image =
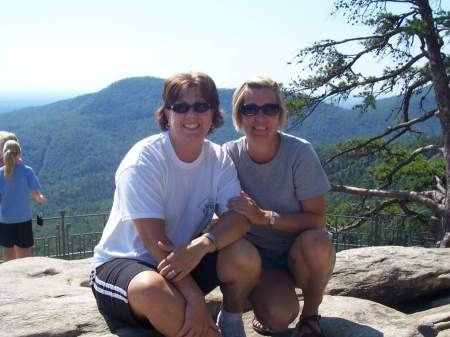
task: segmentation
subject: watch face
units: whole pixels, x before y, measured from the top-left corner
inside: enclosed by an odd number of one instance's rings
[[[270,225],[274,225],[275,223],[275,216],[274,212],[271,212],[271,214],[269,220]]]

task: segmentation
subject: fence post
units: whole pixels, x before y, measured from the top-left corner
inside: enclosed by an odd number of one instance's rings
[[[379,214],[375,214],[375,218],[374,227],[375,225],[374,232],[374,241],[373,245],[376,246],[380,244],[379,239]]]
[[[65,212],[66,211],[62,210],[60,212],[61,219],[60,221],[61,231],[62,249],[62,256],[65,257],[66,253],[66,249],[67,245],[66,240],[65,219]]]

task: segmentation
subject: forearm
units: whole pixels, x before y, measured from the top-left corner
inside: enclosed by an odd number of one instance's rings
[[[246,217],[240,214],[233,211],[225,212],[213,227],[210,232],[214,235],[216,242],[216,249],[221,249],[227,246],[243,237],[250,229],[250,223]],[[211,243],[208,244],[211,246]]]
[[[325,214],[319,214],[310,212],[296,213],[292,214],[286,213],[278,213],[274,214],[275,218],[274,224],[270,225],[271,210],[263,210],[263,217],[261,218],[261,222],[255,225],[260,225],[270,227],[273,229],[294,233],[300,233],[306,230],[313,229],[321,229],[325,228]]]
[[[171,245],[172,244],[165,234],[165,224],[164,220],[160,219],[136,219],[132,221],[134,222],[139,233],[141,239],[151,258],[155,261],[157,266],[163,259],[167,257],[168,253],[160,249],[158,245],[158,240],[167,245]]]
[[[143,241],[143,243],[150,255],[155,261],[157,265],[167,257],[170,253],[163,251],[158,245],[158,241],[159,241],[166,245],[172,245],[172,244],[165,234],[165,228],[163,220],[155,219],[137,219],[139,220],[134,220],[140,233],[140,236]],[[204,296],[194,280],[190,275],[188,275],[180,280],[172,283],[180,292],[186,300],[190,302],[203,300]]]
[[[37,202],[41,203],[45,201],[45,197],[38,191],[37,192],[36,190],[31,192],[32,196]]]
[[[193,278],[189,274],[181,280],[172,283],[187,301],[193,303],[197,301],[204,301],[204,296],[202,292]]]

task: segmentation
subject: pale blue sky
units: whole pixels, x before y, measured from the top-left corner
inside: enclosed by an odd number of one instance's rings
[[[266,76],[287,84],[300,68],[286,63],[292,60],[298,48],[306,47],[316,40],[326,38],[344,38],[351,29],[340,16],[331,17],[332,0],[247,0],[209,0],[178,0],[168,1],[132,0],[0,0],[0,92],[16,92],[97,91],[118,80],[128,77],[151,75],[164,78],[180,71],[202,71],[210,74],[219,87],[235,87],[245,80],[259,75]]]

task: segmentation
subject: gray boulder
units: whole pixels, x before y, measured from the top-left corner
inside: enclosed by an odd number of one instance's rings
[[[396,304],[412,300],[426,294],[444,290],[450,290],[450,249],[444,248],[430,248],[386,246],[384,247],[371,247],[346,250],[338,253],[334,271],[326,290],[326,294],[357,297],[388,305]]]
[[[102,316],[98,312],[88,283],[89,259],[73,261],[37,257],[6,262],[0,265],[0,336],[40,337],[49,336],[86,336],[103,337],[119,336],[123,337],[146,336],[158,336],[155,332],[133,328],[121,329],[111,334]],[[328,337],[366,337],[402,337],[435,336],[441,329],[445,334],[446,321],[445,312],[435,310],[422,317],[409,316],[380,304],[357,298],[334,296],[326,296],[320,309],[323,317],[321,323]],[[206,298],[212,314],[216,314],[221,302],[221,292],[217,289]],[[248,337],[260,336],[251,329],[253,315],[251,311],[243,314]],[[289,336],[289,331],[279,336]]]

